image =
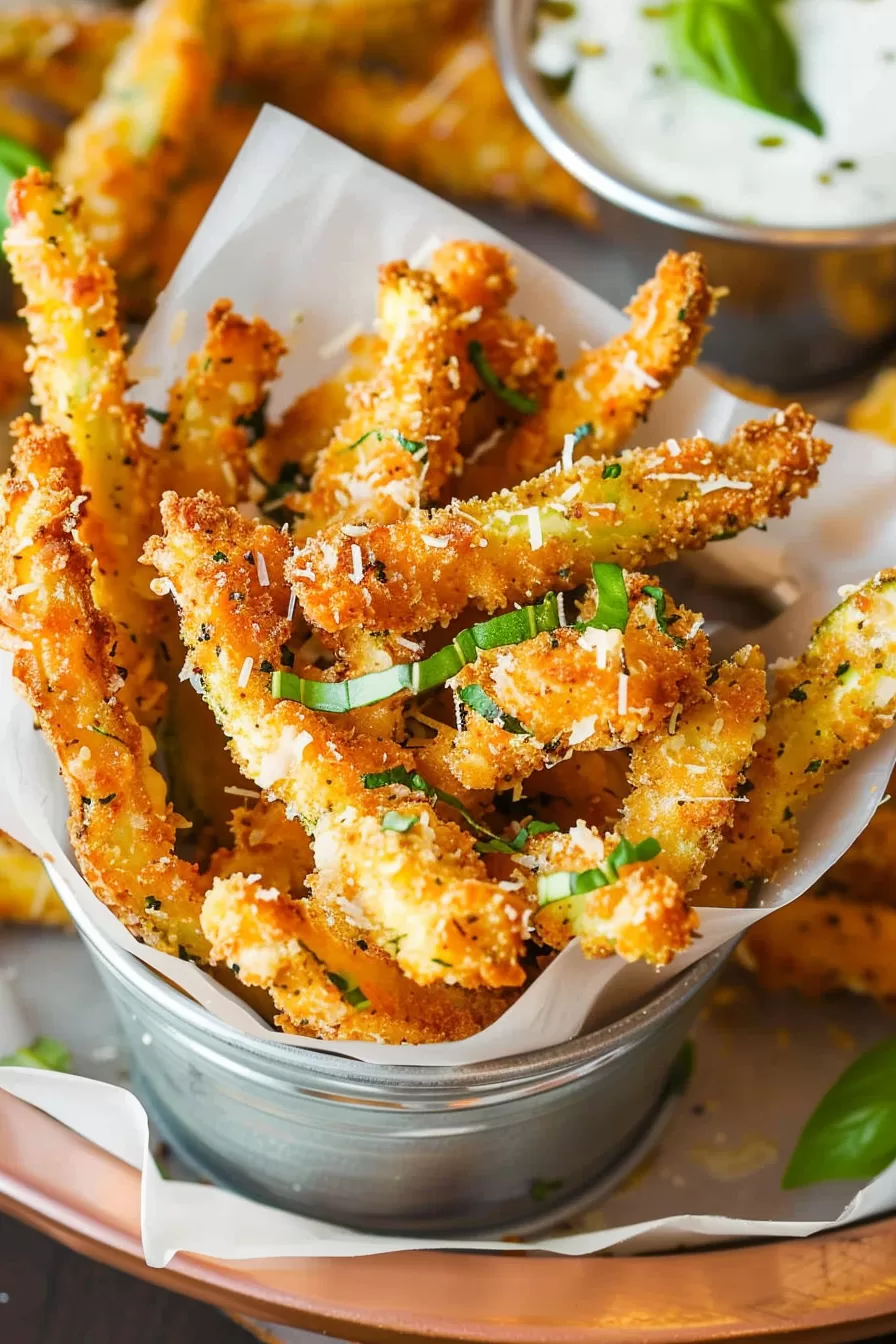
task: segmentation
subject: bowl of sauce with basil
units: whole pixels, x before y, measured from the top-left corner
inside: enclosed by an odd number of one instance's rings
[[[550,152],[601,199],[607,233],[641,254],[690,242],[705,251],[715,284],[731,286],[735,307],[752,331],[740,331],[748,351],[728,353],[730,369],[790,388],[840,378],[871,362],[896,341],[896,0],[669,0],[651,5],[638,0],[495,0],[496,43],[508,91],[523,119]]]

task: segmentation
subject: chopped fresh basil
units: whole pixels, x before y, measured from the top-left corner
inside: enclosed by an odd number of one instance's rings
[[[610,462],[605,465],[602,472],[602,479],[613,479],[618,478],[621,474],[622,468],[620,462]]]
[[[413,828],[419,822],[419,815],[411,813],[403,813],[396,811],[389,811],[382,817],[381,826],[382,831],[393,831],[404,834]]]
[[[479,685],[475,684],[462,688],[458,695],[462,703],[489,722],[494,723],[510,734],[532,736],[516,717],[504,713]]]
[[[356,981],[334,972],[327,971],[327,977],[335,986],[348,1004],[359,1011],[370,1007],[370,1002]]]
[[[645,585],[642,591],[647,594],[653,599],[657,623],[662,633],[668,634],[668,621],[666,609],[666,595],[663,589],[655,586]]]
[[[538,402],[515,389],[508,387],[490,366],[481,342],[474,340],[468,344],[468,357],[485,385],[498,397],[517,411],[524,414],[531,414],[538,410]]]
[[[608,563],[596,563],[591,566],[597,593],[597,610],[596,615],[583,624],[600,629],[618,629],[624,632],[628,623],[629,607],[624,572],[619,565]]]
[[[341,451],[347,452],[357,447],[370,437],[375,437],[380,441],[387,439],[393,440],[414,457],[422,463],[426,463],[428,456],[428,449],[426,441],[415,441],[408,438],[398,431],[390,429],[385,430],[375,429],[367,432]]]
[[[146,406],[145,411],[147,415],[161,425],[165,425],[170,417],[170,412],[166,410],[158,410],[152,407]]]
[[[538,877],[537,888],[539,905],[544,906],[598,889],[616,882],[619,878],[619,868],[632,863],[652,860],[660,852],[661,846],[655,838],[648,837],[635,844],[622,837],[610,856],[600,866],[580,872],[556,872]]]
[[[578,444],[582,439],[591,435],[594,431],[594,426],[591,421],[580,423],[572,432],[572,436],[574,444]]]

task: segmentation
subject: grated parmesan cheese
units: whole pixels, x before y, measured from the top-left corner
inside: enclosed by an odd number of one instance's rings
[[[261,789],[267,789],[277,781],[286,775],[294,760],[301,762],[306,747],[314,740],[308,731],[297,732],[293,726],[287,726],[282,731],[278,744],[273,750],[262,757],[257,775],[257,782]]]
[[[535,506],[524,511],[528,517],[528,522],[530,543],[530,547],[533,551],[540,550],[543,545],[543,536],[539,509]]]
[[[582,488],[581,482],[574,482],[561,494],[560,499],[565,502],[568,502],[575,498],[581,492]]]
[[[570,747],[576,746],[590,738],[594,734],[597,718],[596,714],[582,718],[573,723],[568,741]]]
[[[353,583],[359,584],[363,581],[364,573],[362,553],[360,547],[354,542],[350,548],[352,563],[352,567],[350,578]]]
[[[261,587],[266,587],[270,586],[270,580],[264,556],[261,552],[256,551],[255,555],[258,580]]]
[[[573,467],[573,455],[576,439],[572,433],[565,435],[560,462],[561,469],[565,470]]]
[[[297,600],[297,596],[295,590],[291,590],[290,595],[287,612],[287,621],[290,622],[293,620]],[[309,576],[313,578],[313,574]],[[307,570],[305,573],[309,573]]]
[[[723,474],[701,481],[698,488],[701,495],[706,495],[721,489],[752,490],[754,485],[750,482],[733,479]]]
[[[641,389],[648,388],[655,390],[660,388],[661,382],[645,370],[638,364],[634,350],[629,349],[621,363],[620,370],[629,373],[632,377],[637,387]]]
[[[252,669],[254,664],[254,660],[251,656],[247,656],[244,660],[239,675],[237,684],[241,688],[245,688],[248,684]]]
[[[628,677],[621,672],[618,676],[618,692],[617,711],[619,715],[626,715],[628,707]]]
[[[448,547],[449,543],[449,538],[445,537],[436,537],[426,534],[421,534],[421,540],[423,544],[431,548],[444,549]]]
[[[25,596],[38,590],[39,584],[35,582],[21,584],[13,588],[9,593],[10,599],[15,600],[20,597]]]
[[[228,795],[250,799],[257,799],[261,797],[261,793],[257,790],[253,790],[236,786],[225,786],[223,792]]]

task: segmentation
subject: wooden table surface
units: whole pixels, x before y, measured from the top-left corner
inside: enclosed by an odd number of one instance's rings
[[[254,1338],[212,1307],[171,1293],[95,1263],[68,1250],[10,1218],[0,1215],[0,1341],[4,1344],[255,1344]]]

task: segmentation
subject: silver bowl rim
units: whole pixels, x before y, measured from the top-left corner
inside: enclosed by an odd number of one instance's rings
[[[603,167],[589,149],[587,133],[578,134],[572,121],[564,118],[543,91],[528,57],[528,31],[538,0],[493,0],[492,22],[498,62],[508,96],[528,130],[567,171],[597,195],[624,210],[681,231],[748,245],[800,250],[865,249],[896,244],[896,220],[861,227],[799,228],[744,224],[712,214],[692,211],[623,180]]]
[[[364,1086],[438,1092],[451,1088],[494,1090],[529,1081],[537,1088],[539,1079],[549,1086],[591,1070],[596,1061],[626,1052],[696,992],[718,971],[737,940],[725,944],[677,975],[663,989],[614,1022],[551,1047],[475,1064],[434,1066],[407,1064],[373,1064],[284,1041],[260,1039],[227,1025],[125,949],[107,940],[89,917],[76,907],[71,913],[79,934],[116,978],[133,992],[210,1041],[200,1052],[208,1054],[212,1041],[243,1057],[277,1066],[309,1071],[320,1078]]]

